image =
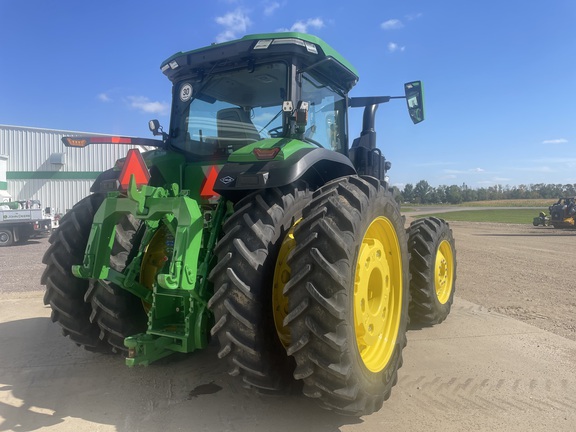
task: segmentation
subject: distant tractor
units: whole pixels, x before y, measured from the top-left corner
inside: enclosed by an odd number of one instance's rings
[[[548,217],[544,215],[544,219],[542,219],[543,212],[541,212],[539,217],[534,219],[533,223],[536,227],[541,223],[536,224],[536,220],[545,221],[547,225],[551,225],[555,228],[576,228],[576,206],[575,197],[566,197],[564,198],[559,198],[557,202],[549,207],[550,216]]]
[[[546,213],[541,211],[538,217],[533,218],[533,226],[537,226],[536,227],[540,225],[544,226],[548,226],[550,221],[550,219],[546,214]]]
[[[567,197],[563,198],[559,198],[556,203],[547,208],[550,213],[550,224],[555,228],[576,228],[575,224],[576,214],[576,204],[573,197]]]
[[[422,85],[418,80],[404,84],[405,96],[350,97],[348,93],[359,79],[355,68],[324,41],[304,33],[277,33],[245,36],[241,39],[173,55],[160,66],[173,84],[171,122],[166,133],[155,119],[149,127],[161,140],[121,137],[66,137],[65,145],[79,148],[100,143],[154,146],[158,149],[142,154],[134,150],[95,180],[92,192],[63,217],[44,258],[45,303],[52,307],[52,318],[73,341],[91,351],[123,353],[129,366],[146,365],[175,352],[187,353],[206,347],[212,337],[220,342],[218,357],[228,362],[228,372],[242,380],[245,386],[271,393],[302,387],[304,394],[319,401],[321,406],[348,415],[369,414],[381,408],[397,381],[409,318],[430,326],[447,318],[453,301],[456,277],[456,253],[453,235],[447,223],[434,217],[417,220],[408,228],[385,178],[390,165],[376,145],[375,114],[379,104],[404,98],[413,123],[424,121]],[[349,148],[348,108],[364,107],[363,130]]]

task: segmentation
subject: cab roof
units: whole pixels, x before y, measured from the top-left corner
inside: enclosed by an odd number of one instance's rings
[[[316,64],[327,72],[337,81],[342,83],[349,90],[358,82],[358,74],[355,68],[333,48],[321,39],[315,36],[303,33],[293,32],[285,32],[283,33],[272,33],[247,35],[240,39],[209,46],[189,51],[176,53],[164,61],[161,65],[162,72],[173,82],[190,73],[209,72],[215,65],[245,61],[250,58],[257,59],[271,57],[288,57],[294,55],[304,58],[307,67]]]

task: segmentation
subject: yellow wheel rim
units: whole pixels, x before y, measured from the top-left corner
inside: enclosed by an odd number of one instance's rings
[[[451,245],[447,240],[443,240],[438,247],[435,263],[435,289],[438,300],[441,304],[445,304],[449,299],[453,289],[454,273],[454,262],[453,253]]]
[[[385,368],[393,354],[400,326],[402,311],[403,273],[400,247],[396,231],[390,220],[384,217],[377,217],[370,225],[362,241],[359,252],[355,275],[353,304],[354,308],[354,321],[356,340],[361,357],[366,367],[373,372],[379,372]]]
[[[273,282],[272,303],[274,322],[278,336],[282,344],[286,348],[289,346],[291,341],[289,328],[285,327],[283,323],[284,319],[288,313],[288,299],[283,293],[284,287],[290,278],[291,270],[287,262],[288,255],[296,245],[293,233],[295,227],[302,219],[298,219],[286,235],[282,243],[276,262]]]
[[[167,248],[166,244],[167,234],[166,228],[162,227],[157,230],[152,239],[146,248],[142,259],[140,277],[140,283],[150,290],[152,291],[155,283],[157,275],[164,267],[168,259],[167,254]],[[143,301],[142,303],[146,312],[149,312],[151,305]]]

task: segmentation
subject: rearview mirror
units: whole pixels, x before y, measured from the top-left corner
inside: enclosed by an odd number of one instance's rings
[[[416,124],[424,120],[423,86],[421,81],[415,81],[404,84],[406,100],[409,113],[412,121]]]
[[[162,135],[161,128],[161,127],[158,120],[154,119],[149,121],[149,128],[151,132],[152,132],[154,136],[161,135]]]

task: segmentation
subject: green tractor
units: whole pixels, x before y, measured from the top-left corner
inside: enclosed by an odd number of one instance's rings
[[[378,411],[397,382],[409,318],[428,326],[445,320],[453,301],[456,273],[455,245],[451,230],[442,219],[428,218],[415,221],[408,229],[388,186],[386,174],[391,165],[376,146],[375,115],[378,105],[396,98],[405,99],[413,123],[424,120],[421,82],[405,83],[405,96],[351,97],[347,95],[359,78],[355,68],[323,40],[303,33],[279,33],[246,36],[238,40],[173,55],[160,68],[173,84],[173,99],[169,132],[165,132],[156,119],[150,122],[151,132],[162,139],[90,136],[63,138],[65,145],[78,148],[103,143],[154,146],[155,150],[140,153],[133,149],[110,170],[101,174],[91,188],[92,194],[77,203],[63,218],[44,257],[45,303],[52,307],[52,318],[75,343],[91,351],[123,353],[129,366],[146,365],[173,353],[188,353],[206,347],[212,338],[219,341],[218,357],[228,362],[228,371],[250,388],[267,393],[299,390],[325,407],[350,416]],[[363,132],[349,147],[347,108],[364,107]]]

